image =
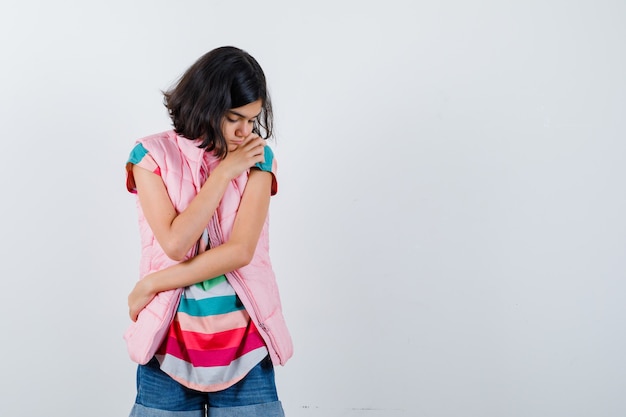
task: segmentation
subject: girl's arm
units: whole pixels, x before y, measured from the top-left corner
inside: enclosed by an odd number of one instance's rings
[[[253,134],[247,141],[234,151],[229,152],[227,156],[213,171],[199,192],[183,212],[177,213],[169,197],[164,183],[160,176],[136,165],[132,168],[140,204],[147,221],[161,247],[171,259],[181,261],[197,241],[219,204],[229,182],[258,162],[263,162],[264,154],[264,140]]]
[[[130,318],[135,321],[139,313],[150,301],[156,294],[162,291],[188,286],[238,269],[250,263],[253,256],[268,212],[271,192],[272,174],[268,172],[252,169],[235,219],[231,236],[228,241],[201,254],[189,260],[148,275],[138,282],[128,298]]]

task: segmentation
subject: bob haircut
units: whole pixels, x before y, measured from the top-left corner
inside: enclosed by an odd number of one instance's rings
[[[224,158],[228,152],[228,147],[222,131],[222,126],[226,113],[231,109],[240,107],[261,99],[262,103],[261,113],[254,124],[253,132],[266,139],[272,136],[273,118],[271,102],[264,73],[257,61],[245,51],[231,46],[224,46],[212,50],[201,57],[186,71],[175,85],[164,93],[164,104],[167,108],[176,133],[190,140],[202,139],[198,146],[208,152],[213,151],[220,158]]]

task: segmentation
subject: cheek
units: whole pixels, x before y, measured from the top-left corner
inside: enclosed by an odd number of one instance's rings
[[[228,139],[233,137],[234,135],[234,130],[235,130],[232,126],[232,125],[227,124],[223,126],[222,131],[223,136],[228,140]]]

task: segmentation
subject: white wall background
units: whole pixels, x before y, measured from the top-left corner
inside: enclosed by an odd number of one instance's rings
[[[466,1],[234,1],[1,1],[0,12],[2,150],[0,154],[2,263],[0,416],[126,416],[134,399],[134,365],[128,360],[121,335],[128,324],[126,296],[136,279],[139,250],[134,201],[124,188],[124,163],[135,139],[170,127],[160,95],[198,56],[219,45],[235,45],[250,51],[266,70],[275,106],[279,138],[273,145],[280,162],[280,193],[272,200],[272,253],[297,351],[291,362],[276,371],[280,393],[289,417],[626,416],[626,306],[626,197],[623,184],[626,176],[626,3],[620,0]]]

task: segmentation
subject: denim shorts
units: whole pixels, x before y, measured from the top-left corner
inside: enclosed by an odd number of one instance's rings
[[[213,417],[284,417],[284,413],[276,391],[273,365],[268,355],[240,381],[234,385],[222,391],[205,393],[187,388],[175,381],[160,369],[158,361],[154,358],[147,364],[139,366],[137,372],[137,396],[129,417],[202,417],[206,416]]]

